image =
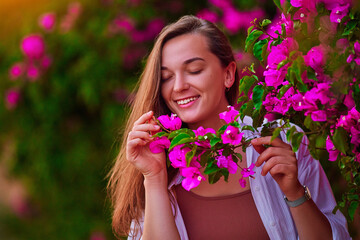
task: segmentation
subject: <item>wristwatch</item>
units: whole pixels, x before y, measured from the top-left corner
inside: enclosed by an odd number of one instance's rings
[[[305,192],[304,196],[300,197],[300,198],[293,201],[289,201],[286,197],[285,195],[284,198],[284,199],[288,206],[291,207],[296,207],[311,199],[311,195],[309,190],[307,186],[303,185]]]

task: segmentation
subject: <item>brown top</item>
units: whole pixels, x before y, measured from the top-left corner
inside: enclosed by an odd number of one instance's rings
[[[214,239],[225,239],[229,240],[234,239],[270,239],[261,220],[255,204],[250,190],[245,191],[240,193],[227,196],[217,197],[203,197],[191,192],[186,191],[181,185],[176,185],[175,190],[177,200],[186,228],[190,240],[201,240],[205,239],[209,240]]]

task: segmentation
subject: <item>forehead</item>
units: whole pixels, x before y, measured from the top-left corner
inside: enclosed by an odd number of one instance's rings
[[[162,50],[161,59],[162,65],[164,65],[183,62],[191,58],[196,57],[200,57],[205,59],[210,58],[216,57],[209,51],[208,43],[206,37],[200,34],[192,33],[194,34],[187,34],[181,35],[167,41],[164,45]]]

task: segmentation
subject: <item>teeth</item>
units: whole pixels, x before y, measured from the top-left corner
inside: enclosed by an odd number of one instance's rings
[[[183,105],[196,100],[198,97],[193,97],[189,98],[177,101],[177,104],[182,105]]]

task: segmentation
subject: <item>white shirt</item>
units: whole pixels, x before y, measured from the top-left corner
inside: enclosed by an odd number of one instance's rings
[[[253,178],[249,178],[251,192],[256,206],[270,239],[298,239],[297,231],[289,209],[283,198],[284,195],[276,182],[271,175],[261,176],[261,167],[257,167]],[[296,156],[298,163],[298,178],[301,184],[307,186],[311,193],[312,199],[319,209],[327,218],[331,226],[334,240],[344,240],[351,239],[348,232],[346,219],[339,210],[334,215],[332,212],[336,204],[329,182],[319,162],[313,159],[307,148],[308,143],[308,139],[304,137],[298,151],[296,152]],[[182,240],[188,240],[186,228],[177,202],[175,201],[172,212],[176,213],[175,218],[175,222]],[[252,146],[246,149],[247,167],[255,163],[259,155]],[[140,230],[137,235],[132,234],[136,226],[135,221],[132,222],[130,232],[128,239],[141,239],[141,235],[143,228],[143,223],[144,219],[140,219]],[[181,183],[182,177],[178,174],[170,184],[169,189],[172,195],[171,187]],[[252,119],[246,116],[240,125],[251,125]],[[245,139],[254,134],[250,131],[243,131]],[[286,133],[282,132],[279,134],[286,144]],[[302,129],[295,125],[298,131],[302,131]]]

